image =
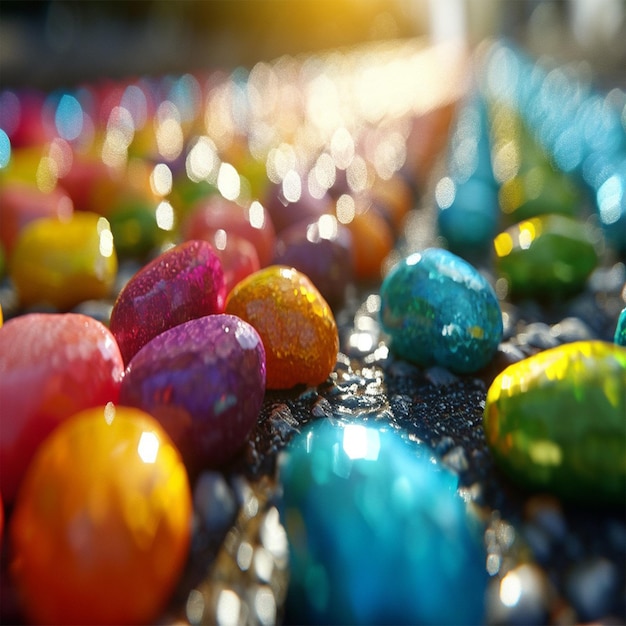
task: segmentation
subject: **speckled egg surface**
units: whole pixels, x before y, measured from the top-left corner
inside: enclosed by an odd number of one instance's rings
[[[216,314],[192,320],[171,328],[153,339],[136,354],[128,365],[120,393],[120,403],[141,408],[158,419],[180,449],[186,464],[192,471],[204,467],[218,465],[226,461],[243,446],[256,421],[265,393],[265,352],[259,335],[248,323],[232,315]]]
[[[468,373],[476,371],[488,364],[497,349],[502,336],[503,327],[501,309],[495,293],[485,278],[470,264],[447,250],[431,248],[407,257],[393,267],[382,282],[380,290],[381,301],[380,316],[383,327],[391,339],[391,349],[400,357],[422,366],[439,365],[459,373]]]

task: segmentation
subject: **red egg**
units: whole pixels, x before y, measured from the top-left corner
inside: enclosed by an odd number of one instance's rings
[[[117,401],[124,369],[122,357],[114,337],[103,324],[82,314],[53,314],[33,313],[10,319],[0,329],[0,468],[0,488],[5,502],[11,503],[27,467],[38,446],[62,421],[82,409]]]
[[[181,225],[181,231],[185,239],[202,239],[211,241],[217,231],[221,229],[229,235],[235,235],[250,241],[256,248],[261,266],[267,266],[271,261],[273,256],[275,241],[275,231],[273,223],[265,208],[258,202],[253,202],[247,209],[218,195],[213,195],[198,202]]]
[[[64,220],[71,218],[73,211],[73,202],[65,192],[58,188],[48,193],[39,190],[36,186],[23,183],[12,182],[4,185],[0,190],[0,239],[8,257],[11,253],[22,229],[29,223],[40,218],[56,218]]]

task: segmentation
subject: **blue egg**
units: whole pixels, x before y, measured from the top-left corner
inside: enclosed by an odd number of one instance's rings
[[[403,439],[397,432],[357,423],[338,423],[331,420],[316,421],[292,440],[280,462],[280,479],[283,491],[280,507],[290,546],[290,582],[286,607],[288,622],[303,624],[465,624],[482,622],[486,584],[485,553],[476,519],[469,516],[464,502],[457,494],[457,477],[439,464],[425,445]]]
[[[471,264],[445,249],[431,248],[419,253],[413,254],[396,264],[384,279],[380,289],[381,304],[380,317],[383,329],[390,337],[392,351],[402,358],[422,366],[439,365],[458,373],[468,373],[480,370],[490,362],[502,338],[503,326],[501,309],[494,291],[486,279]]]

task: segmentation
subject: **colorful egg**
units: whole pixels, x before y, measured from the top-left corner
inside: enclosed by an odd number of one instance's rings
[[[460,373],[474,372],[487,365],[495,353],[502,337],[503,326],[501,309],[495,293],[485,278],[471,265],[447,250],[431,248],[419,253],[415,253],[402,260],[392,268],[381,284],[380,291],[381,302],[380,317],[383,328],[391,337],[391,349],[402,358],[422,366],[439,365]]]
[[[261,267],[268,265],[271,261],[273,254],[276,236],[273,223],[266,209],[258,202],[253,202],[247,209],[218,195],[213,195],[197,203],[192,209],[181,225],[181,232],[184,238],[189,239],[212,240],[218,230],[223,230],[228,235],[234,235],[248,240],[254,245],[257,251]]]
[[[488,391],[483,422],[487,441],[498,465],[517,482],[532,489],[550,491],[567,498],[588,502],[611,502],[623,506],[626,489],[626,348],[611,343],[598,341],[582,341],[555,347],[511,365],[498,375]]]
[[[299,384],[315,386],[324,382],[333,370],[336,362],[338,349],[338,330],[331,308],[307,276],[293,268],[275,265],[260,270],[241,281],[229,294],[226,304],[226,312],[237,316],[250,323],[258,332],[264,344],[267,361],[267,389],[287,389]]]
[[[277,239],[274,258],[274,264],[293,267],[308,276],[331,306],[337,306],[343,303],[347,286],[353,278],[352,253],[352,239],[350,231],[332,215],[326,214],[312,222],[307,221],[293,225],[281,232]]]
[[[58,188],[46,194],[35,186],[22,183],[6,183],[0,190],[0,239],[5,249],[7,256],[10,257],[22,229],[33,220],[44,218],[54,218],[65,220],[71,218],[73,211],[73,204],[69,196]]]
[[[6,502],[11,502],[24,473],[37,447],[58,424],[82,409],[117,401],[124,368],[120,352],[112,333],[101,323],[82,314],[45,314],[34,313],[10,319],[0,329],[0,467],[0,490]]]
[[[469,517],[464,501],[456,493],[458,478],[438,463],[426,445],[405,440],[394,431],[353,422],[345,424],[321,420],[313,423],[291,441],[280,460],[279,475],[283,495],[279,507],[289,544],[290,562],[290,582],[286,604],[287,623],[340,624],[482,624],[486,583],[485,556],[479,525]]]
[[[203,241],[188,241],[167,250],[137,272],[120,292],[112,309],[109,327],[115,336],[126,364],[151,339],[169,328],[198,317],[223,312],[225,293],[224,277],[221,263],[210,243]]]
[[[500,275],[507,280],[511,297],[536,297],[549,299],[568,296],[582,289],[588,277],[596,266],[598,261],[592,233],[587,225],[572,218],[562,215],[553,214],[530,219],[511,227],[498,235],[494,241],[496,267]]]
[[[264,398],[266,375],[265,351],[257,331],[246,322],[232,315],[216,314],[192,320],[169,329],[147,343],[130,361],[121,387],[120,403],[141,408],[158,419],[180,450],[188,468],[194,472],[205,467],[219,465],[230,459],[244,444],[256,422]]]
[[[85,300],[105,298],[110,295],[117,272],[117,258],[109,222],[104,218],[93,213],[77,212],[68,220],[45,218],[29,223],[21,232],[10,260],[10,274],[23,307],[41,304],[51,305],[64,312]]]
[[[626,346],[626,306],[621,312],[618,318],[616,325],[614,336],[614,343],[615,343],[621,346]]]
[[[79,413],[59,427],[40,447],[29,469],[15,504],[9,528],[13,560],[10,568],[28,621],[44,624],[132,624],[149,623],[159,618],[178,581],[187,557],[190,540],[192,504],[189,482],[180,454],[156,420],[137,409],[107,405]]]

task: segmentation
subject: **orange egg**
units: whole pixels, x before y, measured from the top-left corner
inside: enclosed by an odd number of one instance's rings
[[[381,267],[383,262],[392,249],[394,242],[390,226],[380,214],[370,208],[365,212],[361,213],[357,212],[347,226],[352,235],[352,242],[353,260],[355,277],[359,280],[368,281],[377,281],[381,279]]]
[[[109,405],[83,411],[58,427],[40,447],[28,471],[15,503],[9,529],[13,559],[11,569],[27,620],[43,624],[140,624],[158,618],[178,581],[189,550],[192,503],[187,474],[178,451],[156,420],[140,410]]]
[[[284,266],[275,265],[260,270],[248,276],[235,286],[227,298],[226,312],[239,317],[251,324],[257,331],[262,339],[266,354],[266,387],[270,389],[288,389],[298,384],[317,385],[325,381],[334,368],[338,350],[338,331],[331,308],[308,277],[295,269]]]

